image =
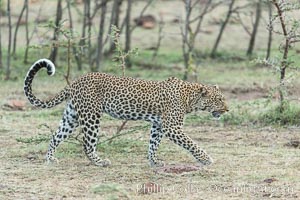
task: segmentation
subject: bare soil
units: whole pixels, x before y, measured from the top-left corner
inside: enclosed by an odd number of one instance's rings
[[[84,155],[81,144],[73,138],[62,144],[55,153],[60,163],[45,164],[45,156],[47,149],[50,135],[57,127],[61,118],[63,106],[48,110],[39,110],[29,106],[23,94],[21,80],[23,76],[15,82],[0,82],[0,199],[101,199],[146,199],[192,199],[300,199],[300,170],[299,127],[278,127],[228,126],[219,122],[213,122],[209,125],[194,121],[185,125],[184,131],[209,153],[214,160],[213,164],[207,167],[199,166],[190,154],[171,142],[167,138],[163,140],[157,156],[167,164],[162,168],[152,168],[148,166],[147,156],[149,129],[140,128],[148,124],[141,122],[129,122],[121,133],[134,132],[114,139],[111,143],[107,142],[98,145],[99,155],[104,158],[109,158],[112,162],[111,166],[103,168],[92,165]],[[265,97],[270,86],[275,87],[273,75],[268,75],[273,78],[266,77],[260,68],[252,74],[230,68],[225,62],[221,72],[214,68],[210,74],[210,67],[201,66],[200,81],[210,81],[209,84],[219,83],[228,100],[246,101]],[[181,49],[181,40],[180,28],[173,21],[183,14],[182,1],[163,1],[149,8],[149,12],[157,17],[162,14],[166,23],[164,31],[165,37],[162,46],[172,50]],[[198,37],[196,45],[209,49],[213,44],[219,29],[219,25],[212,25],[213,21],[226,12],[227,7],[222,7],[210,14],[203,28],[203,34]],[[241,26],[228,26],[219,50],[226,50],[245,51],[246,43],[233,41],[243,41],[248,37]],[[136,29],[132,41],[132,46],[144,49],[153,47],[157,38],[157,27],[152,32],[148,30]],[[33,90],[41,98],[54,95],[65,85],[64,81],[54,81],[48,78],[37,81],[38,87]],[[31,1],[30,21],[35,20],[38,15],[38,11],[41,5],[43,9],[40,21],[46,20],[55,14],[56,2]],[[102,124],[100,142],[112,137],[123,122],[105,117]],[[23,2],[12,0],[13,21],[16,21]],[[265,41],[257,43],[256,49],[260,50],[266,47],[265,34],[259,34],[257,41]],[[291,90],[295,99],[299,102],[300,91],[299,80],[296,86]],[[37,35],[52,35],[52,31],[37,26]],[[7,38],[6,19],[2,19],[2,38]],[[137,17],[144,3],[139,3],[134,9],[132,17]],[[48,55],[49,51],[41,52],[30,59],[34,60]],[[31,42],[38,45],[37,36]],[[24,45],[25,39],[19,39],[19,43]],[[261,26],[260,31],[265,32],[265,27]],[[7,40],[3,40],[3,45],[6,46]],[[81,26],[76,26],[79,33]],[[26,29],[22,26],[20,31]]]
[[[212,126],[198,124],[194,122],[186,125],[184,130],[191,137],[212,156],[215,162],[209,167],[199,166],[194,160],[191,155],[167,140],[163,140],[158,155],[167,165],[161,168],[150,168],[146,159],[148,140],[148,130],[138,130],[132,134],[123,136],[113,140],[112,144],[99,145],[98,152],[104,158],[109,158],[112,162],[111,166],[104,168],[94,166],[88,161],[83,153],[80,143],[73,139],[60,145],[56,154],[60,162],[47,165],[44,159],[48,144],[47,140],[36,143],[32,138],[47,136],[50,130],[40,125],[44,123],[55,129],[60,117],[61,108],[54,110],[19,110],[13,111],[1,110],[0,118],[1,122],[0,135],[0,199],[260,199],[265,198],[288,199],[300,199],[300,186],[299,179],[300,157],[299,148],[288,144],[299,139],[299,127],[279,128],[265,127],[261,128],[225,126],[217,122]],[[102,129],[108,139],[122,122],[105,118]],[[129,122],[123,131],[128,131],[145,124],[141,122]],[[26,143],[24,139],[31,139],[33,140]]]

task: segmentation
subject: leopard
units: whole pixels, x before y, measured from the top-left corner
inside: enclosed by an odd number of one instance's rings
[[[86,73],[65,86],[62,90],[52,97],[42,100],[35,96],[32,91],[32,85],[34,77],[40,69],[45,68],[49,76],[55,75],[55,66],[52,61],[44,58],[36,61],[30,68],[25,76],[24,85],[24,92],[26,97],[33,106],[40,108],[51,108],[63,102],[66,102],[66,106],[63,112],[63,116],[56,131],[52,135],[46,156],[46,163],[58,162],[54,155],[57,148],[62,142],[71,136],[79,126],[81,130],[82,136],[83,151],[90,162],[98,166],[106,167],[111,165],[111,160],[100,158],[96,149],[99,138],[101,119],[103,114],[107,114],[115,118],[123,120],[142,120],[150,122],[151,126],[148,150],[148,160],[151,167],[155,167],[164,166],[164,162],[156,157],[156,153],[163,137],[167,137],[171,141],[187,150],[196,160],[201,165],[206,166],[213,163],[213,159],[195,142],[183,132],[183,125],[186,114],[199,111],[204,111],[212,114],[212,117],[219,119],[222,114],[229,111],[224,95],[221,91],[218,86],[185,81],[175,77],[171,77],[161,81],[146,80],[124,76],[119,76],[98,72],[94,72]]]

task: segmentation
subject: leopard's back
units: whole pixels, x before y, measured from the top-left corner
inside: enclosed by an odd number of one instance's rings
[[[98,101],[101,110],[106,113],[116,118],[130,120],[137,120],[156,121],[160,116],[163,111],[163,106],[162,91],[164,83],[161,81],[152,81],[137,79],[129,77],[119,77],[102,73],[90,73],[79,78],[71,84],[71,94],[74,104],[83,104],[90,99]]]

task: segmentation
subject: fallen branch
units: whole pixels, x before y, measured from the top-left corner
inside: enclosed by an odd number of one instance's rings
[[[123,133],[117,134],[116,134],[113,136],[99,143],[100,144],[102,144],[108,142],[110,144],[112,141],[114,139],[122,136],[131,134],[135,132],[135,131],[142,130],[147,128],[148,130],[149,126],[150,125],[142,125],[144,126],[139,126],[129,131]],[[127,122],[126,120],[125,122]]]

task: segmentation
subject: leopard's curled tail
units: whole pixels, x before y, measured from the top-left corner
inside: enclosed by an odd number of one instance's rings
[[[31,104],[37,107],[46,108],[51,108],[59,104],[67,99],[68,99],[69,95],[68,87],[67,87],[61,91],[54,97],[48,100],[44,101],[37,98],[32,92],[32,82],[37,72],[42,68],[46,68],[47,69],[47,73],[50,77],[51,76],[55,74],[55,66],[50,60],[46,59],[40,59],[33,64],[29,70],[25,78],[24,85],[24,91],[25,95],[28,99]]]

